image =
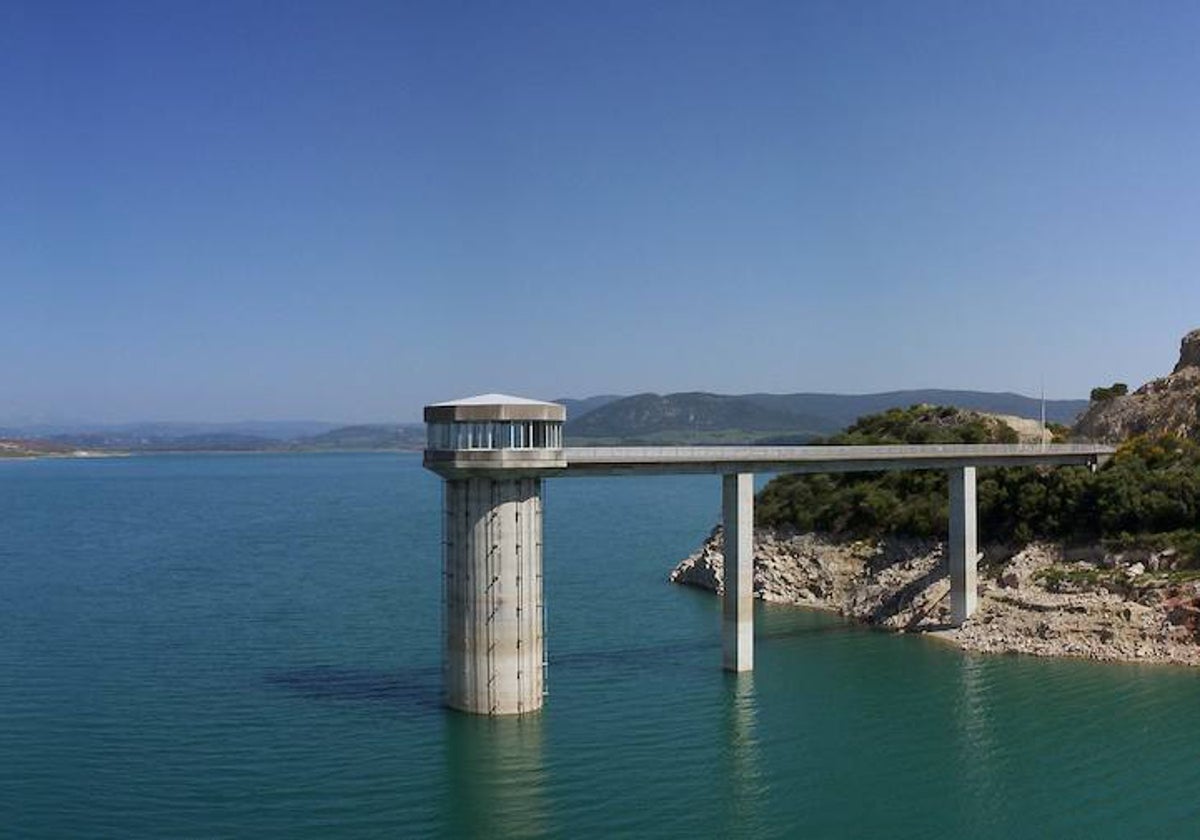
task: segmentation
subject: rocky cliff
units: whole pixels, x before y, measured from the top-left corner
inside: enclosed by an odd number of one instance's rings
[[[1099,441],[1116,442],[1138,434],[1168,434],[1195,439],[1200,438],[1200,330],[1194,330],[1182,339],[1179,360],[1171,374],[1147,383],[1131,394],[1092,402],[1073,430],[1073,435]]]
[[[1200,583],[1174,570],[1173,551],[1111,554],[1097,548],[1067,552],[1060,546],[1034,543],[1013,554],[1001,546],[986,547],[981,568],[978,610],[960,629],[949,627],[949,590],[944,546],[939,542],[897,538],[874,541],[844,541],[816,534],[762,528],[755,532],[754,595],[765,601],[827,609],[894,632],[930,632],[970,650],[1200,665]],[[716,592],[723,592],[723,536],[719,526],[698,550],[675,567],[670,580]]]

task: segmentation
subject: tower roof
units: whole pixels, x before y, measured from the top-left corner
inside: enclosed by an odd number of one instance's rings
[[[444,402],[434,403],[430,407],[494,405],[521,405],[554,406],[558,404],[504,394],[496,393],[488,393]]]
[[[564,422],[566,413],[563,405],[504,394],[491,393],[426,405],[424,411],[425,422],[463,422],[493,420],[534,420]]]

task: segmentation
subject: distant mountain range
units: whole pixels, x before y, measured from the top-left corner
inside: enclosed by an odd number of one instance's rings
[[[801,443],[841,430],[865,414],[924,403],[1037,419],[1040,412],[1040,400],[1016,394],[950,390],[910,390],[860,395],[842,395],[813,393],[725,395],[697,392],[668,394],[606,395],[555,400],[567,408],[566,440],[571,445],[698,443]],[[0,429],[0,441],[18,441],[26,450],[56,453],[78,450],[135,452],[200,451],[252,452],[343,451],[421,451],[426,443],[423,423],[341,425],[311,421],[257,421],[235,423],[143,423],[116,425],[26,426]],[[1069,424],[1089,406],[1086,400],[1049,400],[1045,402],[1048,421]],[[23,450],[14,444],[9,454]]]
[[[336,428],[318,435],[304,438],[296,442],[298,448],[320,450],[392,450],[415,451],[423,450],[426,442],[426,430],[424,424],[401,424],[393,425],[363,424]]]
[[[837,432],[864,415],[917,404],[948,405],[971,410],[1036,419],[1040,417],[1041,400],[1016,394],[934,389],[922,389],[859,395],[841,395],[812,393],[724,395],[696,392],[669,394],[641,394],[624,398],[600,397],[587,400],[560,400],[567,408],[566,441],[580,445],[614,443],[684,443],[750,441],[780,443],[797,443]],[[1047,422],[1069,424],[1088,407],[1088,400],[1047,400],[1046,407]]]
[[[127,439],[175,439],[191,436],[220,435],[244,435],[280,441],[315,435],[338,428],[344,424],[300,420],[296,421],[243,421],[219,423],[209,422],[144,422],[111,424],[78,422],[16,422],[0,423],[0,435],[46,438],[53,436],[90,435]]]
[[[346,426],[307,423],[211,424],[133,424],[126,427],[104,427],[100,430],[38,435],[27,429],[0,429],[0,440],[20,441],[27,451],[57,453],[81,450],[104,452],[243,452],[422,450],[425,444],[425,428],[423,424],[369,424]],[[310,429],[315,426],[324,430],[314,434],[285,435],[288,428]],[[252,425],[272,434],[250,434],[237,430]]]

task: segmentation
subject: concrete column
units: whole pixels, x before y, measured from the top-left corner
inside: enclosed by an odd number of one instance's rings
[[[737,672],[753,670],[753,512],[754,496],[753,475],[749,473],[723,475],[724,575],[723,620],[723,665],[725,670]]]
[[[476,714],[500,715],[521,714],[541,709],[543,700],[542,504],[540,479],[475,477],[445,481],[444,588],[444,687],[447,706]]]
[[[949,532],[949,569],[950,573],[952,622],[955,626],[961,625],[976,610],[977,594],[976,564],[978,555],[977,537],[976,468],[968,466],[949,469],[950,491]]]

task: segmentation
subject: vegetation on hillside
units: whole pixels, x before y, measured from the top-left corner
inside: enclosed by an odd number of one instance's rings
[[[1135,438],[1122,445],[1112,460],[1095,473],[1083,467],[981,469],[978,476],[980,538],[1022,544],[1039,537],[1077,542],[1104,540],[1117,546],[1175,547],[1191,562],[1200,563],[1200,444],[1168,436]],[[890,534],[930,537],[944,536],[948,525],[948,482],[942,471],[780,476],[760,493],[756,513],[759,524],[823,531],[853,537],[877,537]],[[1010,432],[985,418],[955,409],[918,406],[865,418],[826,443],[978,443],[1011,441]]]
[[[755,516],[761,525],[791,526],[803,531],[815,530],[850,536],[879,536],[890,533],[926,536],[945,532],[948,514],[948,482],[943,471],[919,471],[868,473],[785,475],[775,479],[760,493]],[[944,444],[1016,442],[1016,432],[996,419],[950,407],[915,406],[862,417],[844,432],[819,442],[834,445],[903,444]]]
[[[896,408],[877,414],[862,417],[844,431],[821,442],[833,445],[893,444],[955,444],[1018,443],[1018,435],[1012,428],[997,418],[948,406],[915,405],[906,409]]]

